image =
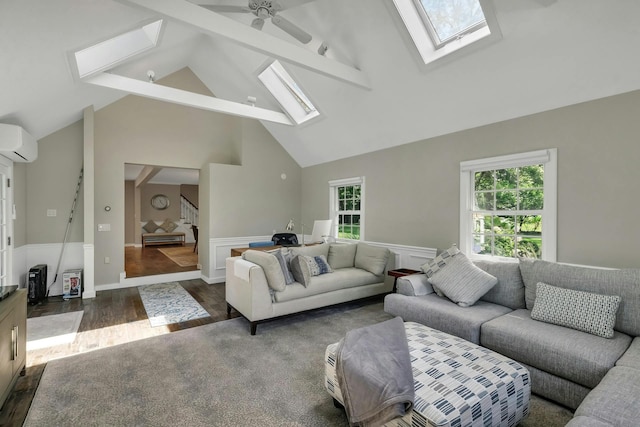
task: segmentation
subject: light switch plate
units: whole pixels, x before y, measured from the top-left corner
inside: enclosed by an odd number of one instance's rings
[[[99,232],[106,231],[110,231],[110,224],[98,224],[98,230]]]

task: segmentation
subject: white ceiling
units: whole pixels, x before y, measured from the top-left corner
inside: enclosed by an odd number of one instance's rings
[[[193,185],[199,185],[199,170],[195,169],[173,168],[161,168],[161,170],[152,177],[147,183],[150,184],[157,184],[178,185],[182,184]],[[125,181],[133,181],[138,178],[146,165],[125,164]]]
[[[286,0],[297,5],[281,14],[310,33],[314,39],[305,47],[270,23],[265,23],[264,32],[315,52],[322,40],[329,45],[327,57],[358,68],[368,77],[372,90],[366,90],[282,61],[321,112],[323,117],[298,127],[267,123],[263,124],[301,166],[308,166],[598,98],[640,89],[640,26],[636,23],[640,12],[640,1],[628,0],[492,0],[503,39],[490,45],[428,68],[422,65],[391,0]],[[0,51],[3,55],[0,70],[0,122],[19,124],[38,139],[80,119],[83,108],[92,104],[98,109],[122,97],[124,93],[87,84],[74,78],[68,58],[70,53],[163,16],[120,0],[22,0],[0,2]],[[158,79],[187,66],[220,98],[244,103],[248,95],[258,97],[257,107],[279,109],[256,77],[257,71],[270,57],[219,37],[205,35],[169,17],[159,47],[112,70],[118,74],[146,81],[146,70],[153,69]],[[206,3],[245,5],[244,0],[210,0]],[[253,15],[225,14],[248,25]]]

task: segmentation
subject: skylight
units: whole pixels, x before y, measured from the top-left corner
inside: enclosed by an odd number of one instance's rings
[[[80,79],[95,73],[112,68],[125,60],[155,47],[158,43],[163,20],[159,20],[88,47],[74,53],[75,59]]]
[[[301,124],[315,117],[319,116],[319,113],[313,104],[283,67],[277,59],[258,75],[259,79],[276,99],[282,107],[286,114],[297,124]]]
[[[456,1],[444,0],[414,0],[418,12],[431,36],[434,43],[438,49],[449,41],[462,37],[466,34],[486,25],[485,17],[478,0],[460,0]]]
[[[494,40],[501,37],[498,25],[492,10],[490,0],[393,0],[396,7],[425,64],[428,64],[483,39],[488,40]]]

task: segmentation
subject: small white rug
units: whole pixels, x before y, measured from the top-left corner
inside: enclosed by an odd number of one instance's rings
[[[47,348],[63,344],[68,344],[74,341],[83,316],[84,311],[76,311],[62,314],[50,315],[32,318],[27,318],[27,351]]]
[[[177,282],[171,282],[167,283],[154,284],[137,287],[139,292],[151,325],[153,327],[182,322],[210,316],[208,312]]]

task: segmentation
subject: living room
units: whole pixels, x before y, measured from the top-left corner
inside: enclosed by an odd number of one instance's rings
[[[207,284],[224,283],[226,258],[230,248],[270,238],[274,231],[282,231],[291,217],[309,233],[314,220],[329,217],[329,181],[365,177],[363,240],[396,249],[402,266],[415,267],[425,262],[426,254],[460,241],[460,162],[557,148],[557,262],[612,268],[637,268],[636,243],[640,238],[637,223],[638,199],[630,196],[640,176],[636,164],[639,157],[637,112],[640,101],[637,58],[629,54],[638,44],[638,36],[627,20],[638,10],[632,2],[590,3],[521,1],[511,3],[494,1],[503,40],[446,64],[424,69],[416,64],[409,36],[398,32],[399,17],[390,4],[357,5],[371,14],[357,40],[340,46],[337,34],[327,53],[330,59],[346,59],[371,76],[372,90],[361,89],[299,68],[294,72],[325,116],[295,128],[130,95],[123,97],[101,87],[94,101],[86,102],[69,117],[56,117],[56,123],[35,133],[10,103],[0,116],[7,123],[14,113],[21,124],[36,135],[40,145],[37,161],[13,165],[15,205],[13,271],[16,282],[23,284],[29,268],[41,262],[54,267],[61,247],[74,188],[83,163],[86,177],[67,245],[65,262],[71,267],[84,267],[87,274],[85,297],[139,284],[127,282],[124,264],[125,209],[124,170],[126,162],[200,170],[200,231],[199,260],[203,267],[197,277]],[[237,50],[237,46],[208,35],[205,41],[187,45],[198,53],[186,60],[173,49],[123,67],[128,74],[143,74],[152,67],[156,70],[155,84],[209,96],[242,100],[254,93],[269,97],[251,75],[266,56]],[[307,25],[330,41],[329,22],[313,18],[335,14],[355,17],[360,9],[335,2],[307,2],[282,14]],[[124,22],[77,38],[72,45],[57,46],[57,55],[128,29],[159,14],[129,7],[126,1],[107,13],[117,18],[135,10]],[[453,89],[446,103],[438,86],[447,87],[447,75],[470,80]],[[396,44],[366,48],[378,31]],[[563,28],[563,37],[533,33],[532,27]],[[214,71],[207,72],[207,53],[213,48],[218,55]],[[181,57],[164,69],[160,57]],[[59,295],[63,288],[57,282],[50,295]],[[110,231],[96,231],[99,224],[110,224]],[[57,217],[45,216],[48,209],[57,209]],[[528,49],[528,55],[514,56],[518,49]],[[167,27],[167,39],[178,29]],[[259,97],[259,104],[276,105]],[[594,62],[593,50],[603,55]],[[52,99],[46,109],[55,109]],[[415,83],[432,79],[435,83]]]

